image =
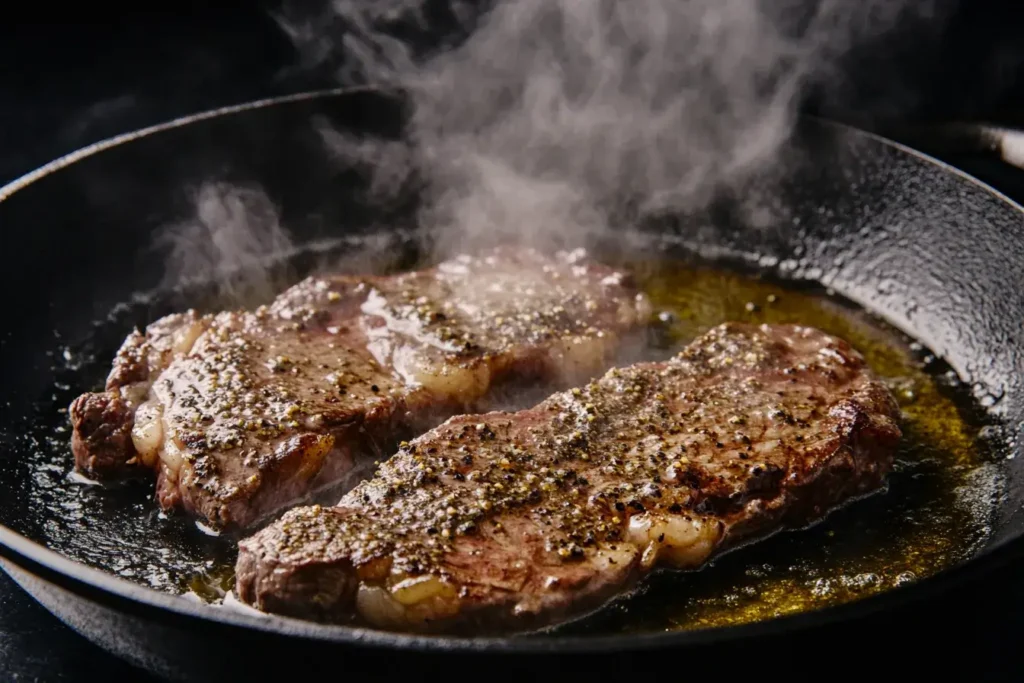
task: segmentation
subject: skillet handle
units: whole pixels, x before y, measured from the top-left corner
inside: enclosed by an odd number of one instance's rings
[[[994,124],[949,122],[928,125],[893,127],[878,131],[883,135],[938,158],[950,160],[954,157],[970,157],[1000,162],[1024,171],[1024,129],[1013,128]]]
[[[1003,194],[1019,203],[1024,203],[1024,128],[990,123],[969,123],[949,122],[940,124],[891,127],[880,126],[876,132],[945,162],[998,190]]]

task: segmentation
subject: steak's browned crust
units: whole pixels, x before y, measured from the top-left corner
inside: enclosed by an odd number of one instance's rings
[[[544,255],[535,251],[499,249],[479,256],[454,258],[430,269],[390,276],[313,276],[283,293],[272,304],[258,309],[199,316],[192,312],[170,316],[129,337],[119,351],[104,392],[80,396],[70,407],[76,467],[86,475],[102,479],[156,468],[158,497],[164,508],[183,507],[214,528],[245,527],[316,489],[342,480],[358,458],[392,452],[400,440],[435,425],[455,413],[485,409],[497,388],[515,380],[565,387],[589,379],[609,366],[623,334],[642,323],[647,311],[645,301],[618,272],[588,261],[581,252]]]
[[[266,611],[320,620],[343,621],[357,614],[380,626],[444,631],[486,625],[513,630],[544,625],[588,609],[625,590],[656,565],[697,568],[715,554],[787,526],[806,526],[849,499],[882,487],[900,435],[896,402],[848,343],[807,327],[725,324],[700,337],[670,361],[619,368],[583,388],[556,394],[530,410],[455,417],[405,446],[370,479],[349,492],[335,508],[308,506],[291,510],[278,521],[240,543],[236,591],[243,601]]]

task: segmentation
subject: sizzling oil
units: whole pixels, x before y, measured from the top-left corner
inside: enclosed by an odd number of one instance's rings
[[[590,633],[647,632],[738,624],[841,603],[924,577],[970,556],[986,536],[993,506],[986,498],[995,482],[977,439],[979,425],[967,420],[969,402],[956,398],[955,379],[923,349],[860,310],[822,292],[803,290],[731,271],[664,259],[626,264],[667,320],[650,353],[668,352],[722,321],[789,322],[811,325],[850,341],[892,388],[904,411],[904,438],[888,492],[850,505],[811,529],[780,535],[724,556],[700,573],[657,573],[638,594],[560,630]],[[147,304],[126,308],[99,327],[95,338],[76,350],[65,348],[55,353],[57,379],[52,400],[19,426],[17,458],[1,459],[0,470],[0,491],[16,500],[0,521],[69,557],[157,589],[217,602],[232,586],[235,547],[231,539],[205,536],[182,516],[158,514],[149,484],[112,487],[86,486],[69,476],[72,460],[68,444],[66,405],[80,392],[101,386],[112,356],[128,328],[168,312]]]
[[[980,425],[970,423],[968,405],[954,397],[956,378],[917,344],[866,313],[820,291],[802,290],[730,271],[664,263],[632,264],[642,286],[663,315],[672,347],[686,342],[726,320],[760,323],[797,323],[818,328],[849,341],[892,390],[903,411],[903,439],[887,491],[838,510],[813,528],[783,534],[732,552],[697,573],[659,573],[648,581],[637,595],[565,630],[588,632],[644,632],[730,626],[839,604],[918,580],[970,557],[987,536],[991,505],[986,502],[997,484],[996,471],[977,440]]]

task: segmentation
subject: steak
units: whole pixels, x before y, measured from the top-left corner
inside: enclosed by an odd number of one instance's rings
[[[344,481],[362,461],[393,452],[401,440],[436,425],[454,414],[496,408],[504,387],[539,383],[553,390],[589,380],[609,367],[624,335],[644,323],[648,305],[621,273],[590,261],[579,251],[546,255],[530,250],[499,249],[476,256],[459,256],[429,269],[388,276],[311,276],[255,311],[233,311],[201,316],[192,311],[168,316],[129,336],[118,353],[104,391],[79,396],[70,407],[76,468],[88,477],[110,479],[156,470],[158,500],[164,509],[181,507],[214,529],[245,528],[314,492]]]
[[[846,342],[809,327],[727,323],[711,330],[668,360],[615,369],[583,387],[555,394],[529,410],[455,417],[405,445],[369,479],[347,493],[336,507],[306,506],[293,509],[239,545],[235,589],[239,599],[264,611],[328,622],[362,621],[382,627],[419,631],[518,631],[540,627],[587,612],[623,593],[656,567],[696,569],[718,554],[787,527],[805,527],[843,503],[883,487],[900,434],[896,401]]]

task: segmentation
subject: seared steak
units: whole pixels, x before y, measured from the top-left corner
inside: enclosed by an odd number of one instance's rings
[[[240,543],[236,591],[240,599],[265,611],[338,623],[357,616],[379,626],[413,630],[520,629],[539,627],[584,612],[625,591],[654,567],[697,568],[722,551],[786,527],[807,525],[848,500],[879,489],[889,471],[899,436],[897,403],[848,344],[809,327],[725,324],[697,339],[671,360],[615,369],[586,386],[554,395],[530,410],[455,417],[404,446],[375,475],[346,494],[337,507],[304,506],[287,512],[281,519]]]
[[[498,250],[475,257],[457,257],[430,269],[390,276],[310,277],[254,312],[240,311],[201,316],[192,312],[170,316],[128,337],[117,356],[104,392],[80,396],[70,407],[76,467],[87,476],[103,479],[155,468],[159,501],[164,508],[182,507],[213,528],[245,527],[314,491],[341,481],[359,459],[393,452],[399,441],[463,411],[493,409],[498,388],[519,380],[560,388],[588,380],[608,367],[624,333],[644,322],[646,302],[617,271],[587,261],[580,251],[549,256],[530,250]]]

